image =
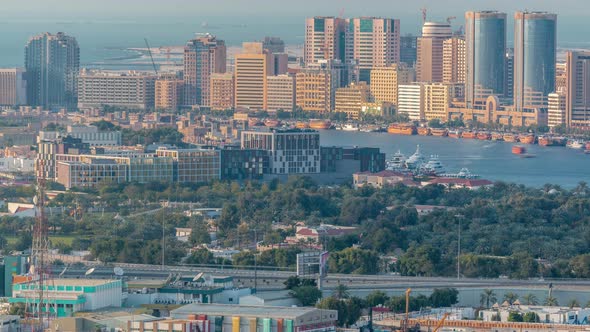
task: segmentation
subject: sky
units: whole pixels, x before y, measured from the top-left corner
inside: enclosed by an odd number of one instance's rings
[[[524,9],[550,11],[566,16],[588,16],[590,12],[590,2],[586,0],[419,0],[415,1],[399,0],[303,0],[296,1],[276,0],[0,0],[1,8],[0,17],[19,18],[49,16],[60,19],[76,17],[84,18],[101,16],[105,18],[175,16],[230,16],[245,15],[266,16],[273,15],[286,17],[292,16],[337,15],[343,8],[345,16],[386,16],[391,17],[413,15],[419,15],[421,6],[427,7],[433,18],[444,17],[454,15],[458,16],[467,10],[495,9],[509,13]]]

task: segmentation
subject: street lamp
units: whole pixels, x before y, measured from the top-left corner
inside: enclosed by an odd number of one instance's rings
[[[461,242],[461,221],[464,215],[458,214],[454,216],[457,218],[458,222],[458,234],[457,253],[457,279],[460,279],[460,262]]]

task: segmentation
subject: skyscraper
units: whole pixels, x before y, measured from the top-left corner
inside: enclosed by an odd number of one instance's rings
[[[349,60],[353,59],[358,61],[360,76],[359,80],[369,82],[370,80],[370,72],[371,68],[388,66],[395,63],[399,63],[400,59],[400,21],[396,19],[371,17],[362,17],[347,20],[346,39],[346,59]]]
[[[252,110],[266,110],[266,79],[273,70],[272,61],[272,55],[263,49],[263,43],[255,42],[249,43],[247,42],[243,44],[243,51],[235,56],[235,82],[234,86],[235,92],[235,107],[245,108]]]
[[[188,41],[184,50],[184,102],[185,106],[190,106],[197,105],[210,107],[210,77],[212,73],[226,73],[226,47],[224,41],[216,39],[216,37],[207,34]]]
[[[422,37],[418,38],[417,45],[417,50],[416,71],[417,81],[424,82],[442,82],[443,78],[443,45],[444,41],[452,36],[451,26],[447,23],[426,22],[422,29]]]
[[[465,40],[462,35],[457,35],[443,41],[443,83],[464,83],[466,75],[466,62],[465,64],[466,57]]]
[[[586,51],[568,51],[566,55],[567,62],[566,65],[567,70],[566,97],[565,103],[566,107],[565,118],[565,123],[567,126],[584,127],[590,127],[590,52]]]
[[[557,15],[543,12],[515,12],[514,59],[514,102],[517,111],[521,111],[526,107],[545,107],[548,94],[555,90],[556,40],[556,27]]]
[[[417,37],[410,34],[400,37],[400,62],[404,63],[410,67],[414,67],[416,62],[417,52]]]
[[[28,105],[33,106],[42,106],[46,108],[64,107],[69,108],[75,108],[77,104],[77,80],[80,67],[80,49],[75,38],[60,32],[54,35],[45,33],[32,37],[28,42],[25,48],[25,64],[27,75],[27,89]]]
[[[506,14],[494,11],[484,11],[478,12],[468,11],[465,16],[467,66],[466,89],[466,97],[467,107],[471,107],[476,99],[486,98],[489,94],[500,95],[504,95],[505,77],[506,35]]]
[[[304,63],[307,65],[321,60],[336,59],[344,60],[345,56],[345,20],[340,18],[330,17],[316,17],[306,19],[306,25],[304,49]]]

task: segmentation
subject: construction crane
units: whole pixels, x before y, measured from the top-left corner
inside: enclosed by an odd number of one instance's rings
[[[158,76],[158,73],[156,65],[154,61],[150,46],[149,45],[147,38],[144,38],[145,43],[151,60],[155,74]]]
[[[456,16],[449,16],[451,17],[447,17],[446,20],[449,25],[453,23],[451,22],[456,19]]]
[[[420,9],[422,14],[422,18],[423,24],[426,23],[427,17],[427,8],[425,6]]]
[[[444,324],[444,323],[451,313],[445,312],[443,316],[438,322],[433,332],[438,332],[438,331]]]
[[[409,305],[410,295],[412,290],[413,289],[409,288],[405,291],[405,315],[402,331],[404,332],[408,332],[409,318]]]

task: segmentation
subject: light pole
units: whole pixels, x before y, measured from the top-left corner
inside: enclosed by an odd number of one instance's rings
[[[461,242],[461,221],[463,217],[463,216],[459,214],[455,216],[458,220],[458,234],[457,253],[457,279],[460,279],[460,262]]]

